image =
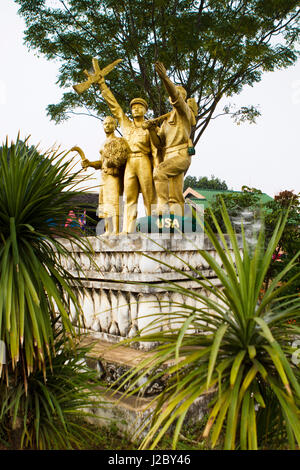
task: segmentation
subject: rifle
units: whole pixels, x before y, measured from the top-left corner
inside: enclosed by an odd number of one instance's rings
[[[142,128],[145,129],[149,128],[150,127],[158,126],[158,125],[162,124],[162,122],[170,116],[171,112],[169,112],[156,118],[151,119],[147,120],[142,124]]]

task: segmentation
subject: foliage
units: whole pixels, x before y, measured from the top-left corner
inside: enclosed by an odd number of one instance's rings
[[[298,55],[299,23],[300,13],[298,0],[222,0],[67,0],[58,0],[51,2],[44,0],[15,0],[20,7],[19,13],[26,21],[25,41],[28,46],[51,60],[58,60],[61,64],[57,83],[66,90],[60,103],[48,105],[49,116],[57,122],[65,119],[80,108],[87,114],[102,118],[108,110],[96,86],[79,96],[70,88],[74,84],[85,80],[83,69],[90,69],[92,56],[99,58],[101,67],[119,58],[124,60],[108,77],[115,95],[125,111],[129,111],[129,103],[133,96],[142,96],[148,100],[150,109],[155,116],[163,114],[169,109],[164,89],[154,70],[154,61],[159,60],[164,63],[172,79],[186,88],[188,97],[194,96],[198,104],[199,112],[193,138],[195,146],[211,119],[220,114],[231,115],[238,123],[247,119],[253,123],[260,112],[251,105],[235,111],[229,102],[220,112],[217,107],[223,97],[229,97],[240,92],[244,85],[252,85],[260,81],[263,72],[285,68],[296,62]]]
[[[95,374],[88,370],[83,361],[87,349],[76,346],[77,337],[69,316],[71,306],[80,326],[82,311],[76,295],[76,291],[82,284],[63,267],[62,258],[70,259],[79,273],[81,268],[66,243],[61,242],[61,237],[69,239],[72,245],[82,250],[90,257],[90,246],[79,230],[70,229],[64,225],[75,195],[81,194],[74,188],[86,179],[72,172],[74,164],[66,152],[51,151],[41,154],[35,146],[28,146],[28,140],[23,142],[18,139],[15,144],[6,142],[0,149],[0,338],[6,348],[6,362],[0,365],[0,438],[10,445],[13,441],[18,448],[47,449],[83,448],[87,442],[96,441],[91,432],[82,425],[82,418],[88,416],[87,409],[99,405],[94,382]]]
[[[283,191],[274,197],[274,200],[263,204],[259,203],[261,191],[254,188],[249,188],[243,185],[241,193],[233,193],[216,195],[215,199],[211,205],[211,209],[218,222],[224,231],[226,230],[224,222],[222,218],[222,201],[224,201],[230,217],[237,231],[242,219],[246,224],[246,218],[250,226],[250,232],[255,223],[260,223],[258,222],[260,210],[264,212],[264,219],[266,235],[266,243],[270,240],[280,215],[288,213],[286,224],[281,237],[275,250],[268,270],[266,275],[265,282],[267,284],[284,268],[300,249],[300,207],[299,196],[290,191]],[[300,280],[296,278],[293,283],[289,285],[286,292],[291,293],[299,292],[300,286]],[[282,282],[289,280],[299,269],[300,258],[296,264],[283,278]],[[209,208],[205,212],[205,219],[208,224],[212,225],[212,219]]]
[[[265,450],[271,449],[276,450],[288,448],[288,441],[287,430],[284,421],[284,416],[281,411],[281,407],[274,393],[270,388],[262,386],[262,383],[261,385],[264,401],[268,403],[268,406],[264,408],[260,407],[257,412],[257,426],[258,440],[261,444],[261,448]]]
[[[31,153],[35,152],[36,154],[37,159],[43,159],[43,156],[41,155],[40,154],[35,146],[31,145],[30,147],[28,143],[28,139],[27,139],[24,141],[20,139],[19,134],[18,136],[18,145],[21,146],[25,147],[29,153]],[[6,154],[7,162],[9,162],[10,156],[10,150],[11,150],[8,146],[6,149]],[[0,146],[0,152],[4,151],[3,150],[3,146]]]
[[[266,231],[269,238],[280,214],[288,212],[288,216],[286,225],[275,251],[272,262],[266,276],[266,283],[268,284],[277,274],[296,254],[300,249],[300,197],[291,191],[283,191],[276,195],[275,194],[274,200],[267,203],[265,208],[266,212]],[[299,269],[300,263],[300,257],[298,257],[296,266],[281,280],[285,282],[295,275]],[[288,288],[287,292],[300,292],[300,279],[296,279]]]
[[[300,400],[299,369],[291,360],[291,344],[296,334],[300,333],[300,328],[287,324],[290,318],[300,317],[300,296],[284,296],[280,283],[285,274],[295,266],[296,257],[285,266],[262,294],[263,283],[275,249],[282,235],[287,217],[280,216],[269,243],[265,247],[265,234],[262,225],[254,244],[249,244],[243,230],[240,236],[234,232],[224,203],[222,204],[222,215],[228,236],[224,236],[221,228],[212,214],[218,235],[207,225],[205,230],[218,255],[219,262],[205,250],[198,250],[214,272],[224,288],[220,289],[186,262],[187,269],[195,272],[191,276],[189,272],[176,270],[203,289],[200,293],[186,288],[180,283],[169,282],[167,290],[190,297],[191,305],[176,302],[177,312],[170,315],[172,329],[162,332],[160,327],[162,319],[160,315],[138,341],[160,341],[153,356],[136,367],[122,385],[132,380],[129,394],[141,390],[137,382],[148,373],[150,381],[166,373],[164,364],[172,362],[168,370],[169,380],[167,387],[160,393],[151,416],[151,426],[141,444],[141,448],[155,448],[172,424],[174,448],[188,410],[195,399],[209,389],[215,392],[209,417],[203,436],[210,437],[213,448],[224,430],[223,449],[261,449],[267,436],[270,442],[270,419],[265,418],[271,414],[276,404],[277,430],[279,421],[284,425],[286,442],[291,449],[300,445]],[[239,236],[242,244],[242,253],[240,253]]]
[[[227,190],[228,190],[228,186],[224,180],[222,181],[218,178],[212,175],[210,179],[205,176],[203,177],[187,176],[184,180],[184,191],[189,187],[203,189]]]
[[[255,218],[260,210],[259,203],[261,191],[253,188],[250,192],[249,188],[243,187],[243,191],[239,193],[217,194],[211,204],[210,207],[205,210],[205,223],[206,223],[214,228],[212,213],[220,225],[225,234],[226,228],[224,220],[222,216],[222,202],[224,202],[231,219],[235,219],[237,222],[243,218],[242,214],[245,212],[251,212]]]
[[[97,398],[97,392],[96,373],[85,366],[85,359],[88,349],[79,346],[73,347],[65,343],[62,328],[57,328],[54,335],[55,339],[54,343],[55,353],[51,359],[46,358],[45,365],[47,379],[45,383],[42,371],[37,370],[28,377],[27,390],[25,389],[21,371],[16,370],[9,378],[9,386],[2,382],[0,389],[1,404],[0,409],[0,427],[8,445],[13,442],[16,448],[38,449],[42,450],[61,449],[83,449],[92,443],[96,446],[99,442],[98,436],[87,427],[84,421],[90,414],[91,408],[102,406]],[[19,364],[17,369],[23,366]]]
[[[70,333],[74,330],[69,318],[70,302],[73,306],[79,319],[81,314],[80,306],[74,293],[75,279],[63,267],[60,260],[64,257],[71,257],[67,247],[62,244],[58,236],[72,237],[72,244],[80,246],[87,254],[90,248],[84,238],[64,227],[64,223],[70,208],[70,201],[74,194],[74,188],[81,178],[78,174],[71,173],[73,163],[68,158],[66,153],[59,153],[52,151],[41,156],[34,147],[29,148],[26,144],[17,140],[16,144],[4,144],[0,152],[0,335],[0,340],[5,343],[11,369],[17,369],[22,372],[26,388],[28,376],[36,369],[43,369],[46,374],[45,358],[51,359],[53,344],[52,322],[59,313],[65,332]],[[1,380],[9,375],[8,363],[0,367]],[[75,266],[80,267],[74,259]]]

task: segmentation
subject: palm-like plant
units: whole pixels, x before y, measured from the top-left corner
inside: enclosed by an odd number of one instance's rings
[[[28,377],[26,390],[23,381],[19,379],[21,375],[15,374],[10,379],[9,388],[3,381],[0,385],[1,402],[0,407],[0,433],[3,437],[2,441],[9,447],[13,444],[18,448],[46,450],[55,449],[84,449],[92,444],[96,445],[100,438],[85,424],[86,417],[93,416],[92,411],[94,407],[98,408],[102,405],[98,398],[96,372],[86,366],[85,359],[90,348],[78,347],[74,348],[64,340],[64,333],[61,327],[53,325],[54,335],[54,345],[55,353],[50,361],[48,355],[45,359],[46,381],[42,370],[37,370]],[[20,363],[17,368],[21,367]]]
[[[69,303],[72,302],[79,316],[81,312],[80,306],[74,293],[75,280],[61,265],[60,258],[73,256],[59,240],[58,236],[68,237],[72,236],[72,243],[81,245],[88,252],[89,248],[85,239],[75,232],[70,233],[70,229],[63,227],[71,206],[71,200],[74,194],[74,189],[82,177],[72,171],[73,162],[68,159],[65,152],[59,153],[53,150],[41,156],[35,147],[28,148],[27,144],[17,140],[16,144],[4,144],[0,151],[0,340],[5,343],[7,352],[7,363],[0,366],[1,380],[5,374],[8,383],[8,374],[21,364],[21,369],[26,387],[28,375],[36,369],[46,371],[45,362],[46,355],[51,360],[52,351],[54,344],[52,322],[58,313],[66,333],[72,332],[72,325],[69,316]]]
[[[300,399],[299,370],[291,361],[291,343],[300,329],[287,324],[289,318],[299,318],[300,300],[298,295],[285,295],[284,291],[293,280],[282,286],[280,280],[293,267],[298,255],[277,275],[262,294],[264,279],[279,239],[284,228],[285,220],[279,220],[270,240],[266,247],[263,227],[258,233],[254,244],[248,242],[242,229],[243,247],[241,251],[224,204],[222,214],[228,237],[224,236],[215,217],[211,213],[218,235],[208,226],[204,229],[222,261],[220,265],[207,251],[199,250],[222,283],[223,289],[217,288],[186,262],[195,275],[182,272],[187,278],[197,282],[210,296],[193,292],[176,283],[169,283],[167,289],[193,299],[203,305],[194,307],[178,303],[174,321],[179,326],[170,331],[158,333],[144,332],[138,341],[160,341],[159,345],[154,355],[135,368],[124,381],[131,382],[130,393],[139,390],[137,380],[148,375],[149,382],[165,372],[163,364],[171,360],[175,364],[168,369],[169,384],[153,403],[155,407],[147,434],[141,443],[142,448],[154,447],[173,424],[173,444],[175,448],[185,416],[194,400],[207,390],[215,390],[208,421],[204,433],[204,437],[210,436],[213,448],[222,434],[224,449],[255,449],[260,448],[274,421],[266,417],[271,415],[274,405],[279,416],[280,433],[284,429],[291,449],[300,444],[300,416],[299,407]],[[156,321],[161,323],[161,315]]]

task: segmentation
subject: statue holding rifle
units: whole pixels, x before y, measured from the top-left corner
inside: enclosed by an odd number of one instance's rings
[[[154,141],[157,142],[154,136],[158,137],[158,145],[163,148],[163,160],[154,170],[153,174],[158,203],[156,213],[161,214],[171,213],[183,216],[184,205],[183,188],[184,175],[190,166],[191,160],[191,156],[194,152],[190,138],[192,128],[196,123],[197,105],[193,97],[186,101],[187,94],[185,89],[181,86],[176,86],[167,76],[165,67],[162,63],[156,62],[155,68],[163,83],[169,96],[169,100],[173,108],[171,112],[154,120],[150,120],[144,123],[144,127],[149,129]],[[157,123],[162,122],[160,129],[155,128]]]
[[[153,167],[158,165],[158,156],[157,147],[159,147],[159,142],[152,142],[155,137],[154,132],[150,138],[149,130],[142,127],[145,114],[148,108],[147,102],[142,98],[134,98],[130,103],[132,114],[132,120],[126,115],[110,90],[106,85],[104,77],[121,59],[114,62],[101,71],[97,60],[93,59],[94,74],[90,74],[85,70],[88,80],[82,84],[73,86],[78,93],[82,93],[92,84],[98,83],[102,95],[113,115],[119,122],[124,138],[127,140],[130,150],[125,169],[124,180],[125,206],[123,233],[130,233],[135,231],[135,224],[137,216],[137,207],[139,192],[142,193],[145,210],[147,216],[151,216],[151,205],[154,201],[155,195],[153,179]]]
[[[97,60],[93,59],[94,74],[85,71],[88,80],[73,87],[80,94],[94,84],[99,86],[102,96],[109,107],[114,118],[118,120],[124,137],[128,144],[129,151],[126,162],[124,176],[125,209],[123,230],[124,234],[134,232],[137,215],[137,204],[140,191],[142,194],[146,215],[151,216],[151,208],[157,195],[157,215],[171,213],[183,216],[184,203],[183,190],[183,183],[184,175],[190,166],[193,147],[190,138],[192,126],[196,123],[197,106],[194,99],[186,100],[187,95],[185,89],[172,83],[168,77],[162,63],[156,62],[156,71],[162,80],[167,91],[173,108],[171,112],[154,120],[145,121],[144,117],[148,108],[146,101],[142,97],[134,98],[130,103],[132,119],[127,116],[106,84],[104,78],[122,59],[117,60],[101,70]],[[110,185],[116,191],[120,191],[116,186]],[[116,233],[116,221],[112,230]],[[159,158],[162,152],[162,162]],[[86,167],[84,161],[82,166]]]
[[[130,147],[130,153],[126,163],[124,179],[125,207],[123,233],[130,233],[135,231],[135,224],[137,216],[137,207],[139,192],[142,193],[145,210],[147,216],[151,216],[151,205],[154,200],[153,167],[157,166],[157,152],[153,140],[155,136],[150,137],[149,129],[143,129],[144,116],[148,108],[146,101],[141,98],[134,98],[130,103],[132,115],[132,120],[125,114],[102,77],[98,82],[102,95],[115,118],[119,121],[122,132]]]

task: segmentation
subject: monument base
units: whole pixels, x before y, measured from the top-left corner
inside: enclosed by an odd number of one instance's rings
[[[202,233],[176,234],[153,234],[149,235],[141,233],[126,236],[98,237],[87,237],[93,250],[93,264],[88,256],[70,241],[63,241],[78,263],[84,271],[79,274],[72,259],[65,260],[65,267],[74,277],[80,277],[83,286],[78,293],[84,315],[85,328],[98,339],[113,342],[134,337],[161,314],[161,324],[158,331],[169,331],[173,315],[178,309],[179,303],[201,308],[202,303],[186,295],[182,295],[168,290],[169,281],[178,283],[186,289],[205,295],[217,301],[217,298],[197,282],[197,278],[207,277],[212,284],[221,287],[221,283],[201,254],[201,250],[209,251],[216,261],[221,264],[221,260],[207,238]],[[76,326],[77,316],[71,303],[70,310],[72,321]],[[150,349],[153,345],[142,342],[137,346],[141,349]]]
[[[95,344],[87,360],[88,364],[98,371],[100,381],[108,385],[100,390],[106,404],[94,410],[95,420],[101,424],[109,424],[111,420],[116,422],[119,429],[125,431],[132,437],[149,412],[148,405],[163,388],[167,377],[151,383],[144,392],[142,397],[123,398],[119,395],[112,395],[108,388],[126,372],[137,365],[152,352],[156,344],[139,342],[136,335],[151,324],[159,316],[160,322],[156,323],[158,332],[168,331],[175,326],[174,313],[178,312],[178,305],[189,305],[196,309],[203,306],[200,299],[168,290],[169,281],[176,282],[186,289],[205,296],[218,303],[218,298],[197,281],[206,277],[211,285],[222,289],[221,283],[202,255],[202,250],[208,251],[218,264],[223,265],[220,257],[204,233],[194,233],[182,234],[178,233],[165,233],[137,233],[126,236],[98,237],[88,237],[93,251],[93,264],[89,256],[69,240],[62,240],[82,268],[84,273],[79,273],[72,258],[65,261],[65,268],[76,277],[80,277],[83,287],[78,293],[83,310],[85,327],[89,335],[89,341],[94,340]],[[208,408],[214,392],[209,391],[194,402],[186,419],[191,423],[201,420]],[[136,349],[114,344],[127,338],[134,338]],[[70,313],[75,327],[77,320],[74,310],[70,304]],[[191,332],[197,334],[199,329]]]

